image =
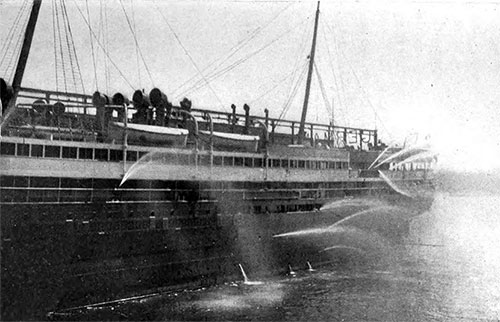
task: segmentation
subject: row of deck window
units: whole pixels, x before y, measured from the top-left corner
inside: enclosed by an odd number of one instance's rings
[[[121,162],[124,158],[124,150],[60,146],[43,145],[2,142],[0,145],[0,154],[5,155],[37,157],[74,159]],[[277,168],[287,168],[318,169],[322,170],[329,169],[348,169],[348,163],[340,161],[306,160],[279,158],[270,158],[268,161],[268,167]],[[154,153],[149,156],[153,161],[172,164],[189,165],[194,165],[196,160],[198,165],[207,166],[211,164],[210,156],[205,154],[201,155],[187,154],[161,153]],[[214,155],[211,162],[215,166],[230,166],[260,168],[265,166],[265,159],[261,158],[232,156],[226,156]],[[126,161],[135,162],[146,156],[147,152],[128,150],[126,154]]]
[[[259,182],[240,181],[236,182],[228,181],[194,181],[196,182],[185,181],[139,180],[130,179],[121,187],[125,190],[130,189],[137,189],[147,191],[207,191],[222,190],[220,191],[247,190],[256,191],[274,197],[275,191],[278,196],[283,196],[294,191],[303,189],[313,191],[320,189],[349,190],[369,187],[373,187],[374,183],[369,184],[360,181],[354,182],[345,181],[331,182]],[[15,176],[10,176],[2,175],[0,178],[0,187],[51,188],[59,188],[82,189],[113,190],[120,185],[120,180],[116,179],[108,179],[96,178],[90,179],[59,177]]]

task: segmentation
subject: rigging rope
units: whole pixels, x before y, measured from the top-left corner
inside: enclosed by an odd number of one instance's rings
[[[7,35],[6,39],[3,43],[3,44],[1,48],[1,52],[3,52],[2,58],[0,60],[0,64],[3,63],[5,57],[7,53],[7,49],[11,46],[10,45],[15,33],[16,28],[17,29],[19,21],[24,11],[27,1],[28,0],[25,0],[22,4],[18,12],[17,13],[12,25],[11,26]]]
[[[67,93],[70,91],[77,92],[81,89],[84,94],[85,92],[84,84],[73,38],[73,35],[71,27],[65,2],[64,0],[53,1],[51,6],[52,14],[52,30],[54,57],[54,66],[55,72],[56,90],[61,91],[60,86],[64,85],[63,90]]]
[[[138,76],[140,89],[141,87],[142,89],[141,70],[139,62],[139,51],[137,45],[136,48],[136,63]],[[131,12],[132,14],[133,28],[135,34],[137,32],[136,27],[135,17],[133,4],[133,0],[130,0]]]
[[[104,39],[103,16],[102,4],[102,0],[99,0],[99,18],[97,26],[97,33],[98,39],[99,39],[104,43],[105,43]],[[103,59],[105,59],[105,55],[99,50],[96,50],[96,65],[98,66],[99,72],[101,72],[101,68],[99,67],[100,57],[100,52],[102,55]],[[101,73],[99,73],[100,77]],[[106,93],[108,92],[106,89]]]
[[[100,36],[102,36],[102,40],[104,47],[104,51],[108,51],[109,45],[109,33],[108,26],[107,5],[107,1],[103,4],[103,0],[99,0],[100,10]],[[105,84],[106,92],[109,93],[109,66],[108,59],[104,53],[104,72]]]
[[[95,83],[95,87],[98,91],[98,88],[99,90],[97,73],[96,60],[94,50],[94,46],[92,37],[93,31],[92,31],[90,15],[88,3],[88,0],[86,0],[86,8],[88,20],[88,23],[86,19],[85,21],[89,29],[89,38],[91,46],[92,59],[93,65]],[[77,8],[80,12],[82,14],[78,6],[76,6]],[[96,36],[97,42],[98,40]]]
[[[105,35],[104,43],[105,49],[106,53],[109,49],[109,38],[108,17],[108,7],[107,5],[108,1],[105,1],[104,11],[105,29],[104,31]],[[110,74],[109,61],[108,57],[105,57],[104,61],[105,69],[105,76],[106,86],[107,92],[109,92],[109,88]]]
[[[325,107],[330,116],[331,114],[332,116],[332,108],[329,103],[326,91],[324,87],[324,85],[318,69],[316,63],[313,64],[314,69],[316,72],[316,74],[322,95],[324,101]]]
[[[21,50],[24,33],[19,36],[15,43],[14,48],[15,48],[9,60],[7,67],[8,71],[10,69],[9,79],[13,79],[14,77],[15,72],[16,68],[16,63],[18,60]]]
[[[331,68],[335,86],[337,90],[337,99],[340,107],[347,108],[345,104],[347,100],[346,98],[344,82],[342,78],[340,72],[337,78],[337,74],[333,65],[333,61],[332,56],[324,27],[320,29],[322,29],[323,33],[328,54],[330,66]],[[335,47],[337,55],[338,56],[339,49],[336,41],[335,43]],[[331,33],[334,38],[335,36],[335,32],[331,28]],[[347,124],[345,117],[343,117],[343,122]],[[324,23],[329,28],[328,22]],[[340,70],[340,65],[338,65],[338,69]],[[342,97],[343,94],[343,99]],[[333,110],[333,105],[332,108]]]
[[[344,58],[355,79],[358,84],[359,89],[360,88],[364,95],[365,99],[372,110],[375,116],[375,119],[379,119],[380,123],[384,129],[392,138],[393,134],[389,131],[385,125],[385,124],[376,111],[376,110],[368,96],[360,81],[351,64],[349,64],[349,61],[346,56],[345,53],[340,51],[340,52]],[[327,25],[329,28],[328,24]]]
[[[135,89],[118,67],[116,63],[112,60],[108,53],[93,31],[89,23],[85,17],[83,13],[76,2],[76,0],[74,0],[75,4],[76,7],[85,23],[89,28],[90,33],[96,40],[96,42],[101,48],[109,60],[109,61],[118,72],[119,74],[123,79],[130,87],[133,91]]]
[[[294,27],[287,30],[260,48],[251,53],[245,57],[238,60],[232,64],[217,72],[215,72],[207,76],[208,80],[213,80],[220,77],[226,73],[232,70],[254,56],[258,54],[279,40],[284,36],[297,28],[305,22],[305,18],[302,22]],[[197,90],[205,85],[201,84],[198,82],[190,88],[183,92],[186,93],[191,90]]]
[[[122,0],[120,0],[120,3],[126,19],[128,25],[133,37],[135,43],[136,49],[136,51],[139,51],[140,56],[145,67],[148,75],[153,86],[154,88],[154,82],[151,74],[140,47],[138,42],[137,37],[132,26],[131,22],[125,9]]]
[[[215,72],[221,66],[231,58],[247,44],[257,36],[262,31],[266,28],[284,12],[295,3],[291,3],[285,7],[281,10],[274,16],[262,26],[257,27],[247,38],[241,40],[234,46],[230,49],[224,58],[219,58],[213,61],[204,68],[203,67],[202,72],[206,71],[219,61],[220,61],[212,70],[211,72]],[[179,90],[190,82],[194,79],[200,75],[196,74],[182,84],[173,91],[174,96],[177,92]]]
[[[57,53],[57,45],[56,24],[56,17],[55,8],[56,4],[54,0],[52,3],[52,8],[51,6],[52,12],[53,40],[54,60],[55,77],[56,83],[56,91],[60,90],[59,89],[59,79]]]
[[[258,54],[278,40],[286,34],[291,31],[293,30],[291,28],[284,33],[259,49],[251,53],[245,57],[238,60],[231,65],[227,66],[223,69],[217,72],[213,73],[208,76],[210,80],[213,80],[220,77],[243,63],[254,56]],[[198,84],[196,84],[186,91],[192,90],[196,90],[204,86],[198,82]]]
[[[6,71],[10,71],[9,75],[9,79],[13,80],[16,69],[16,63],[18,60],[21,52],[23,39],[25,34],[25,27],[27,24],[30,10],[26,6],[23,11],[23,15],[21,15],[16,25],[15,31],[12,35],[12,41],[17,32],[18,36],[13,47],[12,52],[9,58],[7,66]]]
[[[61,4],[61,9],[63,14],[64,34],[65,32],[66,45],[68,52],[68,53],[72,76],[74,89],[76,90],[77,84],[77,82],[75,72],[75,68],[72,55],[71,54],[71,50],[70,39],[68,30],[68,26],[69,22],[68,21],[67,16],[65,13],[64,1],[62,1]]]
[[[291,103],[297,92],[298,88],[298,83],[294,85],[295,77],[297,76],[297,72],[301,69],[303,74],[305,66],[308,64],[307,60],[302,68],[299,68],[299,64],[305,55],[304,51],[306,50],[306,46],[307,42],[306,39],[306,35],[307,28],[304,28],[301,39],[302,39],[301,43],[301,47],[299,49],[298,54],[294,66],[294,74],[290,82],[288,90],[287,99],[284,103],[282,108],[282,114],[283,112],[286,106],[287,110],[288,109],[287,105]],[[300,73],[299,78],[304,77]],[[299,80],[296,81],[300,82]],[[306,18],[309,19],[309,17]]]
[[[24,34],[21,31],[22,26],[20,22],[22,18],[27,12],[26,8],[29,1],[25,0],[22,4],[9,30],[7,37],[2,46],[1,52],[3,52],[2,58],[0,60],[0,66],[4,65],[5,59],[8,59],[7,65],[5,67],[4,71],[5,75],[10,75],[8,79],[12,79],[14,71],[10,69],[12,65],[13,61],[16,61],[18,57],[16,58],[19,54],[20,48],[18,48],[20,41]],[[14,45],[12,43],[16,34],[20,34]],[[10,52],[10,56],[8,55]]]
[[[59,52],[61,59],[62,71],[63,75],[64,87],[65,92],[67,92],[66,72],[64,61],[62,42],[61,30],[59,18],[59,10],[57,6],[57,1],[55,6],[56,12],[56,19],[57,31],[59,48]]]
[[[71,53],[73,53],[74,59],[76,65],[76,69],[78,73],[80,83],[82,90],[83,93],[85,93],[85,89],[83,81],[83,79],[79,62],[75,47],[74,40],[72,32],[70,23],[68,17],[66,6],[65,2],[63,0],[62,5],[62,6],[66,23],[67,31],[67,35],[69,32],[69,39],[71,43],[71,47],[69,41],[68,44],[68,50],[70,55],[70,59],[72,57]],[[76,82],[75,69],[72,61],[71,60],[71,64],[73,76],[74,81],[75,91],[77,91],[77,86]]]
[[[339,88],[336,74],[335,69],[333,66],[333,61],[328,42],[326,35],[325,29],[321,28],[323,35],[324,39],[324,43],[325,43],[328,56],[328,60],[331,70],[336,90],[332,96],[331,113],[331,118],[332,118],[331,122],[333,125],[334,119],[334,99],[336,93],[338,101],[340,106],[341,104],[340,96],[339,92]]]
[[[259,100],[264,97],[278,87],[278,86],[283,84],[282,82],[287,79],[294,75],[296,73],[296,69],[294,68],[293,70],[284,77],[281,79],[275,82],[275,85],[264,93],[260,95],[256,98],[250,101],[248,104],[251,105]]]
[[[291,94],[288,99],[285,103],[282,108],[282,110],[277,120],[281,120],[286,114],[287,113],[290,106],[298,91],[299,86],[306,74],[306,72],[308,68],[308,61],[306,61],[303,66],[301,74],[299,76]]]
[[[187,55],[191,62],[198,72],[203,78],[203,79],[214,95],[219,102],[220,106],[227,111],[227,109],[222,102],[206,78],[202,73],[201,71],[187,50],[184,46],[166,18],[155,2],[155,5],[158,11],[159,12],[166,23],[168,27],[173,34],[177,41],[184,51],[186,55]]]

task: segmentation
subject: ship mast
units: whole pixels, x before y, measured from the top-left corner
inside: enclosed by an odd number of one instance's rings
[[[42,0],[34,0],[32,8],[28,22],[22,46],[12,85],[14,92],[14,94],[8,105],[8,109],[9,108],[15,105],[19,91],[20,91],[22,81],[30,50],[38,16]]]
[[[317,33],[319,14],[320,0],[317,4],[317,9],[315,19],[314,31],[310,56],[308,73],[303,106],[301,119],[298,136],[298,145],[303,144],[304,137],[305,132],[304,131],[307,112],[308,103],[309,99],[313,68],[314,66],[314,61]]]

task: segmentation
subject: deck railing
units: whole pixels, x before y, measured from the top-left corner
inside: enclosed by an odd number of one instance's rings
[[[209,116],[213,122],[215,132],[219,129],[224,132],[246,133],[262,133],[262,124],[268,129],[270,143],[290,145],[297,144],[298,140],[298,134],[299,122],[268,117],[267,109],[264,116],[235,113],[230,113],[214,110],[193,108],[188,111],[198,120],[201,129],[209,127]],[[57,102],[64,104],[66,108],[63,118],[66,122],[57,122],[54,126],[64,128],[78,128],[92,132],[96,131],[93,120],[96,116],[96,107],[92,105],[92,97],[88,95],[41,90],[29,88],[22,88],[18,101],[21,108],[30,109],[35,100],[40,108],[44,102],[52,107]],[[309,145],[330,148],[377,149],[378,143],[377,130],[340,126],[329,124],[312,123],[310,122],[305,124],[306,141]],[[178,126],[187,121],[180,111],[184,110],[179,106],[173,106],[169,120],[171,126]],[[113,110],[111,120],[122,121],[120,113],[124,106],[108,105],[105,107]],[[128,107],[128,119],[131,120],[132,116],[136,111],[132,105]],[[153,109],[149,114],[151,124],[155,123]],[[33,119],[29,122],[37,121]]]

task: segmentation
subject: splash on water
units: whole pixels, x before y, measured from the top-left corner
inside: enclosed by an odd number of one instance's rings
[[[282,289],[282,284],[272,282],[274,283],[267,283],[257,288],[229,288],[218,287],[207,292],[199,299],[194,301],[192,300],[184,304],[190,307],[194,307],[208,311],[216,311],[229,312],[236,311],[236,312],[247,309],[271,307],[280,303],[285,295],[284,291]],[[220,316],[216,320],[223,320]]]
[[[296,272],[292,269],[291,265],[288,265],[289,271],[289,275],[294,276],[296,275]]]
[[[308,270],[310,272],[314,272],[315,270],[315,268],[314,270],[310,262],[308,261],[307,260]]]
[[[245,271],[244,270],[241,264],[238,264],[239,267],[241,272],[244,279],[244,282],[248,282],[248,278]]]
[[[247,275],[243,268],[244,267],[240,264],[238,264],[239,267],[242,274],[244,280],[243,284],[248,285],[260,285],[264,284],[263,282],[259,281],[251,281],[249,280]]]

